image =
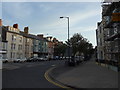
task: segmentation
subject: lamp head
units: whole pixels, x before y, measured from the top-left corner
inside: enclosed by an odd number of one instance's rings
[[[63,18],[65,17],[61,17],[59,18]]]

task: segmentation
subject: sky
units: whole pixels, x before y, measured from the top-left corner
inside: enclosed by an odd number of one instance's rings
[[[55,37],[59,40],[62,41],[66,41],[67,39],[68,29],[67,24],[68,26],[67,18],[60,19],[61,16],[68,17],[70,18],[70,37],[71,37],[76,33],[80,33],[86,38],[94,45],[92,46],[96,46],[96,33],[95,31],[97,27],[97,22],[101,21],[101,3],[99,2],[2,2],[2,16],[0,16],[1,17],[3,21],[3,25],[6,25],[13,26],[13,24],[18,23],[19,25],[19,29],[23,31],[24,27],[28,26],[29,28],[29,33],[37,35],[38,34],[43,34],[46,36],[51,36]]]

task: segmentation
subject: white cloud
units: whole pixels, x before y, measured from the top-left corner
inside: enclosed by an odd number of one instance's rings
[[[26,18],[31,19],[26,22],[20,23],[23,24],[28,23],[28,24],[30,27],[30,33],[39,34],[39,33],[48,34],[52,35],[56,37],[60,40],[64,40],[63,41],[67,39],[67,19],[61,19],[58,17],[63,16],[69,16],[70,18],[70,35],[73,35],[75,33],[86,33],[86,34],[90,31],[94,31],[96,28],[96,26],[92,26],[93,24],[88,25],[84,26],[81,25],[83,21],[86,21],[86,23],[89,19],[94,17],[100,15],[100,10],[97,10],[95,6],[88,5],[88,7],[86,3],[86,9],[76,8],[76,10],[75,11],[67,12],[67,10],[66,9],[70,7],[66,6],[68,7],[65,9],[61,8],[57,11],[59,12],[53,12],[51,11],[56,10],[58,3],[55,7],[54,5],[56,4],[50,5],[41,3],[36,5],[35,7],[34,9],[35,9],[36,13],[33,13],[33,7],[32,7],[28,4],[18,3],[14,5],[12,3],[11,8],[14,8],[14,10],[10,10],[10,9],[6,4],[5,11],[13,17],[16,17],[27,20]],[[39,16],[37,17],[31,17],[33,14],[37,14]],[[12,23],[9,20],[5,22]],[[72,5],[72,4],[73,3],[70,3],[71,5],[68,6],[73,6]],[[49,13],[42,13],[44,12],[48,12]],[[95,22],[89,22],[92,23],[97,23]],[[45,14],[49,14],[50,15],[45,15]],[[36,10],[35,8],[37,7],[38,7]],[[95,35],[94,32],[93,35]],[[90,36],[87,37],[90,38]],[[68,4],[64,4],[67,5],[68,5]],[[7,9],[8,7],[9,9]],[[39,10],[37,9],[39,8]],[[40,9],[41,11],[39,11]],[[41,12],[42,10],[43,12]],[[74,3],[73,5],[74,6]],[[38,5],[40,6],[37,6]],[[61,10],[62,9],[64,10]],[[29,21],[31,22],[28,22]],[[92,42],[92,39],[91,40]],[[93,41],[94,43],[94,40]]]
[[[96,28],[96,26],[89,26],[85,27],[81,27],[71,28],[72,33],[73,31],[76,32],[83,32],[94,31]]]
[[[100,12],[95,10],[89,10],[91,11],[86,11],[74,13],[74,14],[69,17],[71,17],[70,22],[71,22],[71,26],[73,26],[78,23],[81,22],[83,22],[85,19],[87,22],[87,19],[95,16],[100,14]]]
[[[53,29],[60,29],[58,28],[63,29],[67,28],[67,19],[66,18],[64,19],[60,19],[58,15],[57,18],[54,14],[54,18],[55,16],[56,18],[48,19],[47,22],[43,22],[46,23],[42,25],[38,23],[34,25],[36,26],[34,27],[39,27],[37,28],[41,27],[40,28],[48,30]],[[78,12],[78,11],[75,13],[71,13],[73,12],[69,13],[70,17],[70,28],[71,28],[75,27],[73,26],[79,23],[84,21],[85,19],[87,22],[87,19],[95,16],[99,14],[99,11],[97,11],[91,10],[93,11],[88,11],[84,12],[86,11],[82,12]]]

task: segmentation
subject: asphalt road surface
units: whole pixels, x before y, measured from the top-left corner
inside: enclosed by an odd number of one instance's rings
[[[55,66],[64,64],[64,62],[62,59],[61,61],[57,60],[58,61],[51,61],[37,62],[33,62],[17,63],[9,63],[3,64],[2,79],[2,88],[60,88],[55,85],[47,81],[44,76],[45,72],[50,68]]]

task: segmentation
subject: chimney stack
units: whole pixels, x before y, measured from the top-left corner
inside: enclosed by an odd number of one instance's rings
[[[36,35],[41,38],[43,38],[43,36],[45,35],[41,34]]]
[[[2,26],[2,19],[0,19],[0,26]]]
[[[52,36],[48,36],[47,39],[47,40],[52,41]]]
[[[24,27],[24,33],[28,34],[29,27]]]
[[[17,29],[18,29],[18,24],[14,24],[13,27]]]

